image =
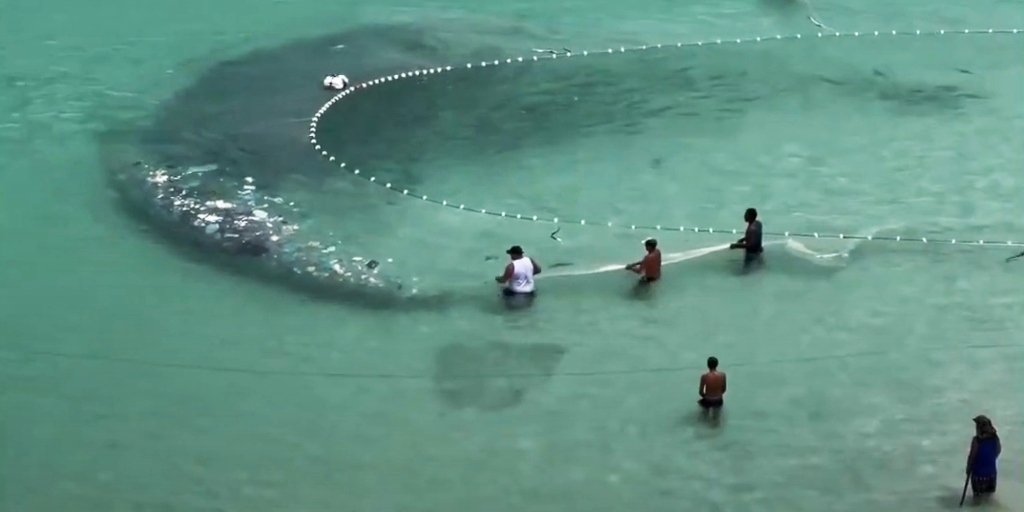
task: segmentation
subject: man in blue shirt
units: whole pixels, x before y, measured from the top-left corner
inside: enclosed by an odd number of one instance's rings
[[[751,270],[763,263],[762,256],[763,251],[762,238],[762,223],[757,219],[758,215],[756,208],[748,208],[745,212],[744,219],[747,224],[745,235],[736,242],[730,245],[730,249],[743,249],[745,253],[743,267],[744,273]]]

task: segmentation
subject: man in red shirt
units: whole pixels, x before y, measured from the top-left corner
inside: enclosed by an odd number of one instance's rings
[[[650,238],[643,242],[647,252],[641,261],[625,266],[626,269],[640,275],[640,284],[649,284],[660,279],[662,262],[661,252],[657,247],[657,240]]]

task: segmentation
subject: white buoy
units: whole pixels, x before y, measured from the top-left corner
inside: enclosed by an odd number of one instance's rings
[[[347,88],[349,84],[348,78],[344,75],[329,75],[324,78],[323,82],[324,88],[341,91]]]

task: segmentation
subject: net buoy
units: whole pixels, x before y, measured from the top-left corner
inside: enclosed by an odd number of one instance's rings
[[[476,71],[507,65],[530,65],[538,61],[557,60],[564,63],[566,56],[588,57],[652,51],[664,48],[685,48],[689,50],[728,43],[750,45],[772,42],[792,42],[811,39],[800,33],[786,36],[780,34],[728,41],[721,39],[706,41],[649,44],[631,48],[621,47],[599,51],[563,52],[551,49],[535,48],[533,52],[541,55],[510,57],[497,60],[406,71],[379,77],[340,92],[324,103],[312,118],[309,127],[309,143],[320,155],[341,170],[392,192],[455,210],[508,219],[556,224],[572,224],[597,228],[610,228],[659,232],[672,231],[700,234],[741,234],[735,229],[724,229],[712,227],[685,227],[679,223],[644,224],[625,222],[600,221],[595,219],[550,217],[526,213],[511,213],[443,198],[436,198],[378,178],[372,171],[351,166],[335,155],[319,135],[320,119],[341,100],[371,87],[428,74],[453,73],[465,70]],[[963,246],[1006,247],[1024,247],[1024,241],[982,239],[978,237],[940,239],[915,236],[885,236],[836,233],[800,232],[788,231],[765,232],[764,235],[788,239],[795,238],[899,242],[936,245],[943,244]],[[833,38],[855,39],[880,38],[979,36],[999,34],[1017,37],[1024,34],[1024,29],[963,29],[927,31],[918,30],[902,31],[897,30],[841,33],[818,32],[812,35],[819,39],[829,35]],[[811,14],[813,24],[825,29],[815,14]],[[548,236],[561,243],[557,229]],[[1024,252],[1009,259],[1024,258]],[[347,83],[345,76],[336,76]]]
[[[322,82],[325,89],[331,89],[339,91],[346,89],[349,84],[349,79],[344,75],[327,75]]]

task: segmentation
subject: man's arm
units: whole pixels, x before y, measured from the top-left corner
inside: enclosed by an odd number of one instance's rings
[[[727,390],[727,377],[723,372],[722,377],[722,394],[724,395]]]
[[[638,273],[646,276],[658,275],[658,271],[661,265],[660,256],[653,253],[648,253],[643,259],[638,270]]]
[[[643,273],[645,268],[645,264],[651,256],[646,254],[643,259],[637,262],[627,265],[626,269],[634,272],[638,274]]]
[[[541,273],[542,269],[540,265],[532,258],[530,258],[533,268],[534,274],[537,275]]]
[[[705,396],[706,380],[706,374],[705,374],[701,376],[699,383],[699,396],[703,398]]]
[[[761,226],[759,221],[754,221],[748,225],[745,231],[745,235],[734,243],[729,246],[732,249],[748,248],[748,244],[754,243],[757,248],[761,243]]]
[[[496,282],[503,284],[507,283],[512,277],[514,272],[514,268],[513,264],[509,263],[506,267],[503,275],[495,277]]]

